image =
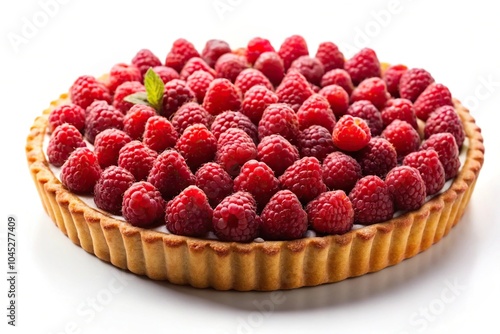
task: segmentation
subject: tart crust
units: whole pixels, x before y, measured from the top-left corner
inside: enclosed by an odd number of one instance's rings
[[[352,230],[345,234],[306,238],[290,241],[276,241],[254,242],[247,244],[200,239],[174,235],[136,227],[107,215],[88,206],[64,187],[52,172],[43,150],[43,143],[48,124],[48,116],[55,107],[69,102],[68,95],[64,94],[47,108],[35,121],[27,138],[26,153],[29,168],[45,210],[57,227],[77,245],[102,260],[109,262],[115,266],[155,280],[166,280],[172,283],[200,288],[210,287],[219,290],[268,290],[289,289],[335,282],[377,271],[396,264],[427,249],[440,240],[459,222],[469,201],[484,160],[484,146],[481,131],[467,109],[454,99],[455,107],[463,123],[468,143],[465,162],[449,189],[428,201],[419,209],[384,222]]]

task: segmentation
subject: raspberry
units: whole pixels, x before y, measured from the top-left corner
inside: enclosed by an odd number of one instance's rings
[[[70,92],[71,102],[85,109],[96,100],[101,100],[106,102],[111,103],[112,97],[107,87],[102,83],[98,81],[94,76],[85,75],[77,78],[70,88]]]
[[[231,53],[227,53],[219,57],[215,65],[215,70],[217,74],[216,76],[220,78],[224,78],[229,80],[230,82],[234,83],[239,73],[245,69],[249,67],[245,57],[241,56]]]
[[[195,49],[194,45],[185,39],[180,38],[173,42],[171,49],[167,55],[165,62],[165,66],[171,67],[178,72],[180,72],[186,63],[190,58],[196,57],[200,57],[199,52]]]
[[[210,84],[214,80],[214,76],[208,72],[202,70],[198,70],[189,76],[186,81],[187,85],[195,95],[197,102],[202,104]]]
[[[126,114],[133,104],[124,100],[128,96],[138,92],[145,92],[146,90],[142,83],[135,81],[127,81],[117,87],[114,95],[113,102],[113,106],[124,114]]]
[[[50,138],[49,143],[47,149],[47,154],[49,162],[53,165],[59,167],[63,165],[73,151],[80,147],[86,147],[86,145],[81,134],[76,127],[72,125],[67,123],[63,123],[56,128]]]
[[[327,100],[336,118],[340,118],[341,116],[345,115],[349,106],[349,96],[347,92],[340,86],[334,84],[327,86],[323,87],[318,93],[319,95],[324,96]]]
[[[354,117],[350,115],[343,115],[338,121],[335,126],[332,134],[332,138],[335,146],[340,149],[346,151],[358,151],[367,145],[371,138],[370,130],[366,121],[358,117]]]
[[[387,68],[383,75],[383,78],[385,82],[387,87],[387,91],[391,94],[392,97],[399,98],[399,84],[401,77],[408,69],[406,65],[396,64],[398,65],[393,65]]]
[[[346,91],[349,96],[355,88],[352,82],[351,78],[349,74],[346,70],[338,68],[340,69],[334,69],[327,72],[323,75],[321,82],[321,87],[324,87],[332,85],[337,85],[341,87]]]
[[[293,61],[301,56],[308,56],[309,54],[307,43],[303,37],[299,35],[293,35],[286,38],[279,48],[278,52],[279,56],[283,59],[284,65],[286,71],[291,65]]]
[[[391,124],[386,127],[382,133],[381,136],[389,141],[394,147],[397,153],[398,161],[402,161],[403,158],[408,154],[415,151],[419,149],[420,143],[420,137],[417,131],[410,124],[405,121],[398,120],[394,120]]]
[[[165,66],[154,66],[153,70],[162,80],[165,84],[175,79],[180,79],[179,73],[175,70],[172,68]]]
[[[297,71],[293,70],[287,73],[287,74],[281,83],[276,89],[275,91],[279,98],[279,102],[286,103],[290,105],[294,111],[298,111],[298,110],[304,101],[311,96],[314,92],[304,76]]]
[[[215,77],[216,73],[214,69],[209,66],[202,58],[198,57],[194,57],[190,59],[189,59],[182,69],[180,73],[180,79],[185,80],[192,74],[197,71],[200,70],[210,73],[211,75]]]
[[[123,128],[124,132],[128,134],[133,140],[142,140],[143,135],[146,123],[149,118],[157,115],[156,112],[152,107],[140,104],[136,104],[130,108],[124,118],[123,123]]]
[[[195,237],[202,237],[211,230],[212,224],[212,219],[213,211],[208,202],[207,197],[202,190],[195,186],[189,186],[173,199],[167,203],[165,216],[166,226],[169,231],[175,234],[179,235]]]
[[[443,187],[445,183],[445,175],[443,166],[439,159],[438,153],[432,149],[428,149],[411,153],[406,156],[403,161],[403,165],[413,167],[418,170],[424,181],[426,189],[426,195],[429,196],[439,192]]]
[[[295,193],[301,202],[305,204],[312,200],[321,193],[326,191],[326,187],[322,179],[321,165],[317,158],[311,157],[304,157],[294,162],[290,167],[289,166],[279,178],[282,189],[287,189]]]
[[[382,179],[374,175],[370,175],[364,177],[358,181],[349,195],[354,211],[354,221],[359,224],[368,225],[385,221],[391,219],[394,213],[394,206],[388,187]]]
[[[149,148],[159,153],[163,152],[166,149],[174,147],[178,139],[179,135],[170,121],[162,116],[157,115],[151,117],[146,121],[145,128],[143,136],[143,143]]]
[[[319,85],[325,71],[323,64],[317,59],[309,56],[301,56],[292,62],[290,66],[289,70],[296,70],[304,76],[307,80],[309,82],[316,85]]]
[[[253,65],[257,59],[262,53],[267,52],[274,52],[275,50],[273,46],[271,44],[269,40],[259,37],[255,37],[250,40],[247,45],[246,51],[246,56],[248,63],[252,64]]]
[[[265,137],[261,140],[257,147],[258,153],[257,157],[261,161],[267,164],[274,172],[276,176],[280,176],[283,172],[297,160],[300,158],[297,148],[280,135],[273,134]]]
[[[160,60],[157,56],[153,54],[153,52],[148,49],[140,49],[136,54],[131,61],[132,65],[135,65],[139,70],[143,77],[149,68],[153,68],[157,66],[161,66],[162,64]]]
[[[132,173],[137,181],[144,180],[146,179],[158,155],[156,151],[150,149],[141,142],[137,140],[133,140],[122,147],[119,152],[118,161],[118,166],[122,167],[126,169]]]
[[[352,229],[354,220],[354,212],[351,201],[344,191],[340,190],[333,191],[329,191],[321,194],[318,197],[307,204],[306,209],[309,223],[316,232],[327,234],[344,234]]]
[[[432,134],[448,132],[452,134],[455,138],[458,147],[461,147],[465,139],[465,134],[463,126],[461,121],[454,107],[450,106],[442,106],[437,109],[431,114],[427,120],[424,130],[425,138],[429,138]]]
[[[285,74],[284,62],[276,52],[269,51],[261,54],[257,59],[254,64],[254,68],[258,70],[264,74],[270,81],[274,86],[278,86],[281,82]]]
[[[261,236],[267,240],[291,240],[301,238],[305,235],[308,226],[307,215],[296,195],[289,190],[281,190],[274,195],[262,211],[261,216]]]
[[[102,172],[95,154],[89,149],[85,147],[79,147],[72,152],[61,168],[61,172],[60,176],[62,184],[69,190],[74,193],[81,194],[91,194]]]
[[[218,78],[213,80],[210,84],[206,93],[205,98],[203,102],[203,107],[212,115],[217,115],[227,110],[238,111],[241,106],[241,98],[240,93],[236,87],[227,79],[222,78]]]
[[[160,192],[149,182],[141,181],[133,184],[126,190],[123,196],[122,209],[122,213],[127,222],[134,226],[143,227],[154,226],[159,224],[163,220],[164,216],[165,201],[163,199]]]
[[[410,101],[414,102],[418,97],[430,84],[434,82],[433,78],[429,72],[423,69],[419,68],[412,68],[403,73],[400,79],[399,86],[399,93],[401,98],[405,98],[410,100]]]
[[[177,132],[182,134],[187,127],[191,125],[198,124],[202,124],[209,128],[212,121],[212,117],[202,106],[195,102],[188,102],[179,108],[177,112],[172,116],[171,122]]]
[[[175,146],[176,150],[185,158],[186,162],[192,171],[196,171],[202,164],[213,160],[217,149],[217,138],[202,124],[195,124],[188,127],[179,138]]]
[[[335,69],[343,69],[344,65],[344,56],[343,54],[334,43],[330,42],[323,42],[319,44],[317,52],[315,57],[324,65],[325,72]]]
[[[233,191],[233,181],[231,177],[218,163],[213,162],[209,162],[204,164],[197,170],[195,175],[196,181],[196,186],[200,188],[206,195],[212,207],[216,207],[225,197],[230,195]]]
[[[363,48],[351,58],[345,61],[344,68],[349,74],[354,85],[358,85],[364,80],[371,77],[381,77],[381,72],[380,63],[376,54],[375,51],[369,48]]]
[[[218,238],[223,241],[246,242],[251,242],[259,235],[260,219],[256,213],[256,206],[255,201],[249,193],[243,192],[237,192],[221,200],[223,201],[214,209],[213,214],[212,226],[215,233]]]
[[[244,131],[238,128],[230,128],[220,135],[217,145],[216,160],[232,177],[237,176],[242,166],[246,161],[257,158],[257,149],[255,144],[251,137]]]
[[[222,55],[231,52],[231,49],[228,43],[222,40],[212,39],[207,41],[202,52],[201,56],[209,66],[213,68],[218,58]]]
[[[94,188],[94,202],[99,209],[103,210],[115,215],[121,215],[123,196],[125,192],[135,181],[134,176],[124,168],[116,166],[108,166],[102,173]]]
[[[162,106],[162,110],[161,115],[169,118],[173,114],[184,104],[195,100],[196,98],[193,92],[190,90],[185,81],[179,79],[175,79],[170,81],[165,84]]]
[[[333,142],[331,133],[325,128],[321,126],[317,125],[312,125],[299,133],[297,140],[297,145],[299,149],[301,157],[309,156],[317,158],[321,162],[331,152],[335,151],[335,147]]]
[[[154,162],[149,174],[147,180],[159,190],[165,200],[169,200],[177,195],[188,186],[195,184],[195,178],[181,154],[173,150],[166,150],[160,154]]]
[[[395,210],[415,210],[419,208],[424,204],[426,197],[426,189],[425,184],[418,170],[412,167],[406,166],[398,166],[391,170],[387,175],[385,181],[394,202]]]
[[[117,165],[118,161],[119,152],[121,148],[132,140],[124,131],[112,128],[111,129],[107,129],[101,132],[96,136],[94,146],[94,151],[97,157],[99,164],[103,169],[109,166],[113,165]]]
[[[436,109],[442,106],[453,106],[452,96],[448,88],[441,84],[436,83],[432,83],[422,92],[416,100],[414,104],[415,109],[415,113],[417,117],[425,121]]]
[[[370,129],[372,136],[376,136],[380,135],[383,129],[383,123],[380,112],[370,101],[364,100],[360,100],[362,101],[357,101],[351,104],[347,110],[347,114],[354,117],[358,117],[364,119],[367,123]]]
[[[414,129],[418,130],[418,125],[413,105],[410,100],[399,98],[395,98],[397,99],[392,99],[387,102],[385,108],[381,110],[381,115],[384,127],[386,127],[390,124],[397,119],[405,121],[411,125]]]
[[[85,136],[89,142],[93,144],[95,139],[96,135],[105,130],[110,128],[123,129],[123,125],[124,115],[118,110],[109,104],[105,101],[94,101],[86,110],[87,115],[86,118],[85,132]]]
[[[459,159],[459,150],[453,135],[449,133],[438,133],[432,135],[425,141],[421,145],[420,149],[433,149],[438,153],[439,159],[442,164],[444,168],[445,176],[445,180],[448,180],[456,176],[458,173],[461,163]]]
[[[256,85],[251,88],[245,93],[241,106],[241,112],[248,117],[254,124],[258,125],[264,111],[270,104],[277,103],[279,98],[276,94],[264,86],[260,85]]]
[[[240,112],[236,111],[225,111],[215,117],[210,129],[217,140],[228,128],[239,128],[243,130],[251,137],[253,141],[257,143],[258,135],[257,130],[257,126],[251,122],[249,118]]]
[[[356,158],[361,167],[363,175],[375,175],[383,179],[389,171],[397,165],[397,153],[393,145],[386,139],[380,137],[376,137],[371,139],[367,146],[361,150],[356,154]]]
[[[267,77],[259,71],[255,69],[251,68],[247,68],[240,72],[236,78],[235,82],[235,86],[239,88],[244,95],[251,87],[258,85],[262,85],[270,90],[274,90],[273,86]]]
[[[382,110],[390,97],[390,95],[387,91],[385,81],[378,77],[374,77],[363,80],[354,90],[351,95],[351,102],[363,100],[367,100],[371,102],[377,109]]]
[[[264,112],[258,126],[258,135],[260,140],[269,135],[274,134],[278,134],[282,136],[293,144],[294,143],[299,132],[299,127],[297,114],[287,104],[281,103],[272,104],[267,107]]]
[[[85,128],[85,110],[79,106],[75,104],[64,104],[66,105],[61,105],[52,110],[50,114],[48,119],[49,127],[49,132],[51,133],[60,125],[66,123],[73,125],[79,132],[83,133]]]
[[[349,193],[360,178],[362,178],[362,172],[361,167],[357,161],[352,157],[341,152],[332,152],[324,159],[322,167],[322,175],[325,185],[332,190],[342,190]]]
[[[297,116],[299,124],[299,128],[303,130],[313,125],[319,125],[323,127],[329,131],[327,132],[332,132],[336,122],[336,118],[331,109],[328,100],[320,94],[313,94],[302,104],[297,113]]]
[[[142,75],[140,71],[136,66],[123,63],[120,63],[115,65],[111,68],[107,84],[108,87],[111,92],[115,92],[118,86],[119,86],[125,82],[134,82],[132,81],[142,82]]]

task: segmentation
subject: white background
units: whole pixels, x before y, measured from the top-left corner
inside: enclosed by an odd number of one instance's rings
[[[2,185],[0,267],[6,276],[6,223],[9,213],[18,217],[18,328],[6,326],[7,287],[5,277],[0,285],[0,332],[15,333],[302,333],[308,332],[325,333],[498,333],[498,305],[500,297],[500,269],[499,166],[500,60],[498,12],[487,1],[449,2],[397,0],[357,1],[273,1],[267,0],[133,1],[61,0],[2,1],[0,10],[1,34],[1,105]],[[68,88],[77,76],[85,74],[101,75],[118,62],[129,62],[139,48],[149,48],[163,59],[174,40],[184,36],[200,50],[209,38],[225,39],[234,48],[242,46],[254,36],[268,37],[277,49],[285,37],[295,33],[302,34],[308,41],[313,55],[319,42],[330,40],[338,44],[348,58],[364,45],[374,48],[381,60],[425,68],[469,107],[484,133],[486,148],[486,161],[470,203],[461,222],[440,242],[427,251],[394,267],[372,274],[334,284],[275,293],[245,293],[202,290],[156,282],[121,271],[89,254],[76,246],[58,230],[45,214],[28,171],[24,153],[25,138],[34,119],[54,99]],[[35,30],[27,28],[30,22],[38,25]]]

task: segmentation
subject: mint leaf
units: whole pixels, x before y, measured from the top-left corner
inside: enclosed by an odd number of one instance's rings
[[[147,96],[147,100],[152,107],[159,113],[161,113],[162,102],[163,98],[164,90],[164,83],[160,76],[150,68],[149,68],[145,75],[144,80],[144,85],[146,89]]]
[[[150,104],[148,101],[147,93],[145,92],[136,92],[138,93],[131,94],[124,98],[124,101],[129,102],[133,104],[141,104],[150,106]]]

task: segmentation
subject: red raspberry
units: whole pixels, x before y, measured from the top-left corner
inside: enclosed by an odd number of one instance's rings
[[[217,149],[217,138],[202,124],[195,124],[188,127],[182,134],[177,141],[175,148],[185,158],[186,162],[192,171],[196,171],[202,164],[213,160]]]
[[[410,100],[410,101],[414,102],[418,97],[430,84],[434,82],[433,78],[429,72],[423,69],[419,68],[412,68],[403,73],[400,79],[399,86],[399,93],[401,98],[405,98]]]
[[[390,95],[387,91],[385,81],[378,77],[372,77],[364,80],[356,87],[352,93],[350,98],[351,102],[363,100],[367,100],[371,102],[377,109],[382,110],[390,97]]]
[[[330,134],[332,132],[336,122],[336,119],[334,114],[327,99],[323,96],[319,94],[313,94],[302,104],[297,113],[297,116],[299,124],[299,128],[303,130],[313,125],[319,125],[327,129]]]
[[[202,70],[198,70],[192,74],[187,78],[187,85],[195,95],[197,102],[201,104],[204,100],[205,96],[210,84],[214,80],[214,76],[208,72]]]
[[[445,177],[444,168],[439,159],[438,153],[432,149],[428,149],[411,153],[404,158],[403,165],[404,165],[416,168],[420,173],[425,184],[427,197],[441,191],[445,183]]]
[[[86,145],[81,134],[76,127],[72,125],[67,123],[63,123],[56,128],[50,138],[47,149],[47,154],[49,162],[54,166],[59,167],[63,165],[63,164],[74,150],[80,147],[86,147]]]
[[[180,79],[185,80],[192,74],[197,71],[200,70],[210,73],[214,78],[216,74],[216,73],[214,69],[209,66],[202,58],[198,57],[194,57],[190,59],[189,59],[182,69],[180,73]]]
[[[166,209],[165,220],[167,229],[172,233],[179,235],[195,237],[203,237],[212,229],[212,219],[213,211],[208,202],[207,196],[205,194],[202,190],[195,186],[189,186],[173,199],[167,203]]]
[[[75,104],[66,104],[58,106],[50,113],[48,121],[49,125],[49,133],[51,133],[60,125],[66,123],[73,125],[79,132],[83,133],[85,128],[85,110],[79,106]]]
[[[267,52],[274,52],[275,50],[273,46],[271,44],[269,40],[259,37],[255,37],[250,40],[247,45],[246,51],[246,56],[248,63],[252,64],[253,65],[257,59],[262,53]]]
[[[213,214],[212,226],[215,233],[219,240],[225,241],[244,242],[251,242],[259,235],[260,219],[257,215],[256,210],[256,205],[255,201],[249,193],[245,192],[237,192],[221,200],[223,201],[214,209]]]
[[[358,117],[354,117],[350,115],[344,115],[339,119],[334,128],[332,135],[333,142],[336,147],[342,150],[351,152],[360,150],[367,145],[371,138],[370,130],[366,121]]]
[[[280,176],[283,172],[297,160],[300,158],[297,148],[280,135],[273,134],[265,137],[261,140],[257,147],[258,153],[257,157],[261,161],[267,164],[274,172],[276,176]]]
[[[121,215],[123,196],[125,192],[135,181],[134,176],[124,168],[116,166],[110,166],[104,170],[94,188],[94,202],[99,209],[103,210],[115,215]]]
[[[155,161],[149,174],[147,180],[159,190],[165,200],[169,200],[177,195],[188,186],[195,184],[195,178],[181,154],[174,150],[166,150],[159,155]]]
[[[124,117],[123,113],[107,103],[106,101],[94,101],[86,110],[87,115],[86,117],[85,136],[89,142],[93,144],[95,139],[96,135],[105,130],[110,128],[123,129],[123,123]]]
[[[308,203],[306,209],[309,223],[316,232],[327,234],[344,234],[352,229],[354,220],[354,212],[351,201],[344,191],[340,190],[333,191],[329,191],[321,194],[315,199]]]
[[[102,172],[95,154],[91,150],[86,147],[79,147],[72,152],[61,168],[61,172],[60,176],[62,184],[69,190],[74,193],[81,194],[91,194]]]
[[[123,123],[123,128],[124,132],[128,134],[133,140],[142,140],[143,135],[146,123],[149,118],[157,115],[155,110],[152,107],[140,104],[136,104],[130,108],[124,118]]]
[[[94,151],[97,157],[99,164],[103,169],[109,166],[113,165],[117,165],[118,161],[119,152],[121,148],[132,140],[126,133],[121,130],[110,128],[112,129],[107,129],[101,132],[96,136],[94,146]]]
[[[162,80],[165,84],[175,79],[180,79],[180,76],[178,72],[172,68],[165,66],[154,66],[153,70]]]
[[[349,96],[355,88],[352,82],[351,78],[349,74],[346,70],[338,68],[340,69],[334,69],[327,72],[323,75],[321,82],[321,87],[324,87],[332,85],[337,85],[341,87],[346,91]]]
[[[241,97],[240,93],[236,87],[227,79],[222,78],[218,78],[213,80],[210,84],[206,93],[205,98],[203,102],[203,106],[210,114],[215,116],[227,110],[238,111],[241,106]]]
[[[261,213],[261,236],[267,240],[292,240],[301,238],[305,235],[308,226],[307,215],[296,195],[289,190],[281,190],[276,193],[269,201]]]
[[[255,144],[251,137],[244,131],[238,128],[230,128],[219,136],[217,145],[216,160],[232,177],[237,176],[242,166],[246,161],[257,158],[257,149]]]
[[[442,106],[437,109],[431,114],[427,120],[424,130],[425,138],[429,138],[432,134],[448,132],[452,134],[455,138],[458,147],[461,147],[465,139],[465,134],[463,126],[461,121],[456,111],[453,106]]]
[[[228,79],[230,82],[234,83],[239,73],[245,69],[249,67],[245,57],[237,55],[233,53],[227,53],[219,57],[215,65],[215,70],[217,74],[217,77],[222,78]]]
[[[309,156],[317,158],[321,162],[331,152],[335,151],[335,147],[333,142],[331,133],[325,128],[321,126],[317,125],[313,125],[300,132],[297,138],[297,145],[299,149],[301,157]]]
[[[461,163],[459,159],[459,150],[453,135],[449,133],[439,133],[431,135],[427,140],[425,140],[422,144],[420,148],[423,149],[433,149],[438,153],[439,159],[442,164],[444,168],[445,176],[445,180],[451,179],[457,175],[460,167]]]
[[[163,220],[164,216],[165,201],[163,199],[160,192],[149,182],[141,181],[135,183],[126,190],[123,196],[122,209],[122,213],[127,222],[134,226],[142,227],[146,227],[158,225]]]
[[[204,164],[197,170],[195,175],[196,181],[196,186],[200,188],[205,193],[208,198],[209,202],[212,207],[216,207],[223,199],[233,193],[233,181],[231,177],[218,163],[213,162],[209,162]]]
[[[296,138],[299,132],[298,116],[291,107],[284,103],[278,103],[276,104],[272,104],[267,107],[264,112],[258,126],[258,131],[259,139],[261,140],[265,137],[272,134],[278,134],[282,136],[293,144],[296,142]]]
[[[202,124],[209,128],[213,118],[202,106],[195,102],[188,102],[179,108],[177,112],[172,116],[171,122],[177,132],[182,134],[187,127],[191,125],[198,124]]]
[[[235,86],[239,88],[244,95],[251,87],[258,85],[262,85],[270,90],[274,90],[273,86],[267,77],[261,72],[253,68],[247,68],[238,74],[235,81]]]
[[[309,56],[301,56],[292,62],[290,66],[289,70],[296,70],[300,72],[311,84],[319,85],[325,71],[323,64],[317,59]]]
[[[270,104],[277,103],[279,98],[275,93],[264,86],[260,85],[251,87],[245,94],[241,106],[241,112],[248,117],[254,124],[258,125],[264,111]]]
[[[352,157],[341,152],[332,152],[324,159],[322,167],[322,175],[325,185],[332,190],[344,190],[346,193],[350,192],[358,180],[362,178],[362,172],[361,167],[357,161]]]
[[[349,195],[354,211],[354,221],[359,224],[368,225],[385,221],[391,219],[394,213],[394,206],[388,187],[382,179],[374,175],[370,175],[364,177],[358,181]]]
[[[436,83],[432,83],[422,92],[416,100],[414,104],[415,109],[415,113],[417,117],[425,121],[436,109],[442,106],[453,106],[452,96],[448,88],[442,84]]]
[[[305,56],[309,55],[308,47],[306,41],[302,36],[298,35],[293,35],[286,38],[279,48],[278,52],[279,56],[283,59],[284,65],[286,71],[291,65],[293,61],[301,56]]]
[[[298,111],[299,108],[305,100],[311,96],[314,92],[304,76],[297,71],[293,70],[287,73],[287,74],[281,83],[276,89],[275,91],[279,98],[279,102],[286,103],[290,105],[294,111]]]
[[[113,106],[124,114],[126,114],[133,104],[124,100],[128,96],[138,92],[145,92],[146,90],[142,83],[135,81],[127,81],[117,87],[114,95],[113,102]]]
[[[85,75],[77,78],[71,87],[70,92],[71,102],[79,106],[84,109],[91,105],[95,100],[101,100],[106,102],[111,103],[112,97],[107,87],[102,83],[98,81],[94,76]]]
[[[346,114],[349,106],[349,96],[347,92],[340,86],[333,84],[328,86],[323,87],[318,93],[320,95],[325,97],[329,103],[330,107],[337,119]]]
[[[195,49],[194,45],[185,39],[179,37],[173,44],[171,49],[167,55],[165,62],[165,66],[171,67],[178,72],[180,72],[186,63],[190,58],[196,57],[200,57],[199,52]]]
[[[390,93],[392,97],[399,98],[399,83],[402,75],[408,70],[407,66],[400,64],[396,64],[398,65],[393,65],[388,68],[383,74],[383,78],[386,84],[388,92]]]
[[[256,144],[258,140],[258,133],[257,126],[246,116],[240,112],[236,111],[225,111],[215,117],[210,129],[217,140],[228,128],[239,128],[245,131],[252,139]]]
[[[347,114],[354,117],[358,117],[364,119],[367,123],[370,129],[372,136],[376,136],[380,135],[383,129],[383,123],[380,112],[370,101],[364,100],[360,100],[362,101],[357,101],[351,104],[347,110]]]
[[[418,170],[412,167],[406,166],[398,166],[391,170],[387,175],[385,181],[394,202],[395,208],[397,210],[415,210],[420,208],[424,204],[426,197],[426,189],[425,184]]]
[[[115,92],[118,86],[119,86],[125,82],[133,81],[142,82],[142,75],[140,71],[136,66],[123,63],[120,63],[115,65],[111,68],[107,84],[108,87],[111,92]]]
[[[320,43],[315,57],[324,65],[325,72],[335,69],[343,69],[345,60],[343,54],[334,43],[330,42],[324,42]]]
[[[381,77],[381,72],[380,63],[376,54],[375,51],[369,48],[363,48],[351,58],[345,61],[344,68],[349,74],[354,85],[358,85],[364,80],[371,77]]]
[[[257,59],[254,64],[254,68],[258,70],[264,74],[270,81],[274,86],[278,86],[281,82],[285,74],[284,62],[276,52],[269,51],[261,54]]]
[[[410,124],[405,121],[398,120],[394,120],[391,124],[386,127],[382,133],[381,136],[389,141],[394,147],[397,153],[398,161],[402,161],[403,158],[408,154],[415,151],[419,149],[420,143],[420,137],[417,131]]]
[[[178,132],[176,130],[170,121],[162,116],[157,115],[149,118],[146,123],[144,132],[143,137],[143,143],[149,148],[159,153],[163,152],[166,149],[174,147],[176,143],[179,136]]]
[[[158,155],[156,151],[150,149],[141,142],[137,140],[133,140],[122,147],[119,152],[118,161],[118,166],[125,168],[133,174],[136,180],[140,181],[146,179]]]
[[[410,124],[413,128],[418,130],[418,125],[413,105],[410,100],[400,98],[396,98],[388,101],[385,107],[381,112],[382,122],[383,120],[383,126],[386,127],[390,124],[397,119],[404,121]]]
[[[201,56],[209,66],[213,68],[218,58],[222,55],[231,52],[231,49],[228,43],[224,41],[215,39],[212,39],[207,41],[202,52]]]
[[[234,180],[234,191],[245,191],[250,193],[256,201],[258,209],[262,210],[269,200],[279,189],[279,181],[275,176],[273,170],[263,162],[262,162],[253,159],[246,162],[241,168],[239,175]]]
[[[185,81],[179,79],[175,79],[170,81],[165,84],[162,106],[162,110],[161,114],[168,118],[172,115],[184,104],[195,100],[196,98],[193,92],[190,90]]]
[[[375,175],[383,179],[391,169],[397,166],[397,153],[393,145],[386,139],[379,137],[373,137],[366,147],[361,150],[356,154],[356,158],[361,167],[363,175]]]
[[[326,191],[326,187],[322,179],[321,165],[317,158],[311,157],[304,157],[294,162],[290,167],[289,166],[279,178],[282,189],[287,189],[295,193],[302,203],[306,204],[320,194]]]
[[[149,68],[153,68],[157,66],[161,66],[162,64],[160,60],[153,52],[148,49],[140,49],[136,54],[131,61],[132,65],[135,65],[139,70],[143,77]]]

